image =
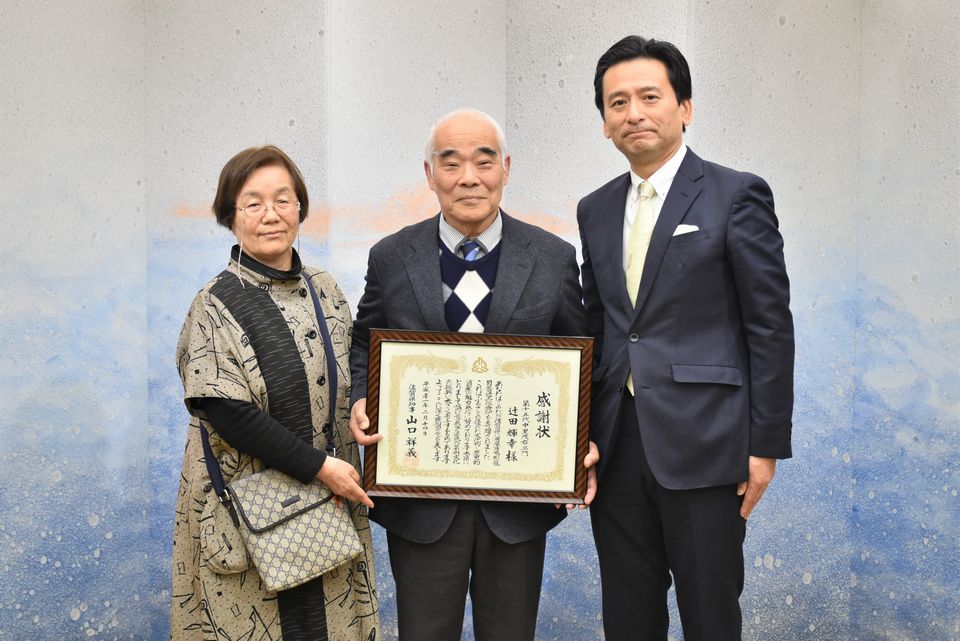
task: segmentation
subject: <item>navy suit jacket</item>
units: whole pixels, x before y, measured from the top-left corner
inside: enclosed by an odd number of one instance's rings
[[[500,210],[503,222],[499,265],[484,331],[491,333],[582,336],[587,332],[575,248],[553,234],[510,217]],[[439,215],[407,227],[381,240],[370,250],[365,288],[354,325],[351,351],[352,403],[367,396],[369,330],[373,328],[448,331],[445,318],[439,258],[439,219]],[[458,501],[377,497],[371,518],[393,533],[418,543],[433,543],[446,532],[456,512]],[[516,543],[540,536],[562,520],[566,512],[551,505],[502,502],[480,502],[485,521],[496,536],[507,543]]]
[[[770,189],[761,178],[707,162],[688,150],[663,204],[651,238],[635,306],[629,301],[623,267],[623,217],[630,181],[628,172],[580,200],[577,213],[583,250],[583,290],[591,336],[596,337],[590,436],[601,452],[600,478],[616,435],[623,391],[628,373],[633,372],[635,406],[645,454],[658,483],[673,490],[732,484],[748,479],[748,456],[787,458],[791,456],[794,336],[782,242]],[[680,223],[698,226],[698,231],[673,236]]]

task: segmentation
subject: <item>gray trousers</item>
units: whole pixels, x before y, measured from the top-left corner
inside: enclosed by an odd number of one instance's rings
[[[426,544],[413,543],[389,532],[387,536],[392,570],[396,585],[400,641],[460,641],[466,597],[469,590],[476,641],[534,641],[545,552],[545,535],[517,544],[506,544],[491,532],[476,504],[462,501],[450,528],[437,542]]]

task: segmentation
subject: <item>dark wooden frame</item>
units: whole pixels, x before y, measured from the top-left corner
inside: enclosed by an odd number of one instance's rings
[[[593,338],[578,337],[541,336],[371,329],[370,336],[367,399],[366,411],[370,422],[369,434],[379,432],[379,414],[381,343],[386,342],[413,342],[426,344],[456,344],[507,347],[580,349],[579,401],[578,405],[574,487],[571,491],[541,491],[421,486],[415,485],[386,485],[377,483],[377,444],[365,447],[363,487],[370,496],[482,500],[582,504],[586,493],[587,473],[583,463],[588,447],[593,347]]]

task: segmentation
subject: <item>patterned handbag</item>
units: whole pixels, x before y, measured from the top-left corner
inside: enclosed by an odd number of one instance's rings
[[[311,580],[357,556],[363,549],[346,504],[338,506],[331,491],[318,481],[304,484],[274,469],[267,469],[233,482],[225,487],[240,518],[239,531],[251,560],[269,591],[277,591],[291,588]]]
[[[228,512],[250,558],[268,591],[278,591],[296,587],[356,557],[363,549],[351,517],[348,501],[342,507],[335,502],[333,492],[316,479],[304,484],[275,469],[266,469],[225,485],[220,467],[212,451],[206,429],[201,426],[201,436],[207,468],[216,495]],[[328,454],[335,455],[332,428],[337,392],[337,369],[330,336],[313,286],[305,274],[304,279],[312,296],[327,361],[331,416],[325,427]]]
[[[214,573],[226,575],[242,572],[250,568],[250,560],[242,537],[234,521],[234,516],[227,507],[226,503],[208,491],[206,495],[206,504],[201,512],[199,539],[200,554],[204,565]],[[207,430],[201,426],[201,430]]]

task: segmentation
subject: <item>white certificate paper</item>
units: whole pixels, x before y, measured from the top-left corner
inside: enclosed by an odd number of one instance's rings
[[[581,439],[581,383],[584,357],[582,345],[572,347],[413,342],[384,340],[379,343],[379,370],[377,374],[377,430],[385,436],[376,446],[374,496],[380,488],[387,495],[398,493],[389,488],[416,487],[415,496],[436,496],[428,490],[480,492],[479,498],[497,499],[497,494],[482,495],[485,490],[503,490],[519,493],[569,493],[575,491],[578,467],[578,446]]]

